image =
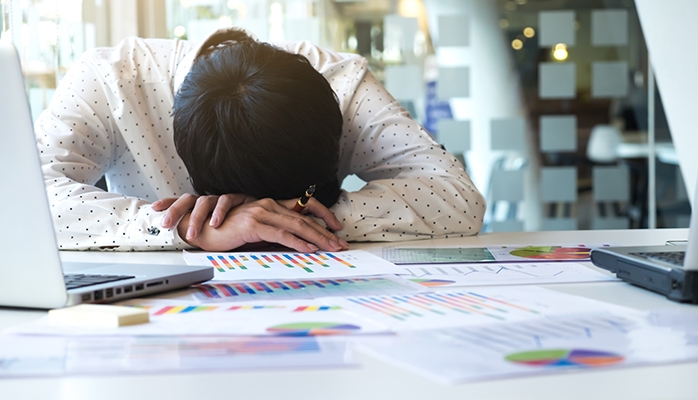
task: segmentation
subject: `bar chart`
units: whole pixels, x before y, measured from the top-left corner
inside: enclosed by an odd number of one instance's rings
[[[271,280],[253,281],[216,281],[194,286],[193,293],[199,299],[208,302],[267,300],[307,299],[336,296],[351,296],[397,294],[423,292],[425,288],[401,278],[387,275],[389,276],[375,276],[326,279]]]
[[[387,325],[394,331],[434,329],[469,325],[478,326],[504,322],[536,321],[546,318],[568,315],[605,311],[608,305],[579,297],[562,294],[554,291],[532,286],[512,286],[510,287],[486,287],[458,291],[454,290],[411,294],[376,296],[357,296],[340,299],[333,299],[334,304],[338,304],[363,316]]]
[[[370,275],[394,274],[402,271],[393,264],[367,252],[358,250],[335,253],[328,252],[310,253],[290,253],[274,252],[246,253],[238,252],[216,253],[183,251],[183,257],[189,265],[213,266],[214,270],[214,280],[298,279],[333,278]]]

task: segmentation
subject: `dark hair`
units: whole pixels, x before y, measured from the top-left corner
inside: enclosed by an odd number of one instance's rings
[[[337,201],[340,191],[337,175],[339,159],[339,141],[342,129],[342,118],[336,95],[325,78],[315,70],[305,57],[285,51],[269,44],[255,41],[241,31],[228,31],[228,35],[214,37],[205,43],[175,96],[174,105],[174,140],[177,151],[187,167],[193,187],[200,194],[242,193],[258,198],[288,199],[301,196],[310,185],[317,184],[316,198],[329,208]]]

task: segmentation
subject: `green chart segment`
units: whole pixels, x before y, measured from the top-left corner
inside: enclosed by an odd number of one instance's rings
[[[584,349],[550,349],[546,350],[538,350],[514,353],[506,356],[505,360],[518,364],[536,367],[598,367],[616,364],[623,362],[625,358],[620,354],[604,351]]]
[[[589,258],[591,249],[587,247],[573,247],[551,246],[527,246],[510,251],[510,254],[517,257],[539,260],[583,260]]]

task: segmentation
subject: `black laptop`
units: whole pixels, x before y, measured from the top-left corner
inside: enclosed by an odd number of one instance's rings
[[[688,240],[685,245],[646,246],[626,247],[611,247],[591,249],[591,260],[595,266],[614,272],[619,279],[664,295],[671,300],[682,302],[698,303],[698,213],[693,212],[691,217]],[[698,185],[693,204],[697,204],[698,198]]]

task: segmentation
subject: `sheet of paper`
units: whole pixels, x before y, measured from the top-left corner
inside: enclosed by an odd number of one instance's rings
[[[474,264],[402,265],[403,269],[411,276],[402,276],[427,288],[469,286],[508,285],[527,284],[568,283],[607,281],[619,280],[612,276],[595,271],[579,263],[567,262],[563,263],[557,262],[555,263],[530,263]]]
[[[490,246],[478,248],[404,248],[389,246],[383,248],[381,257],[396,264],[427,264],[450,263],[516,262],[567,261],[584,261],[589,260],[589,255],[592,248],[607,247],[611,244],[553,244],[551,245],[518,245]]]
[[[429,288],[406,279],[392,275],[319,279],[244,281],[215,281],[193,286],[191,290],[197,300],[208,303],[239,301],[270,300],[287,300],[310,299],[335,296],[351,296],[414,293],[428,291]]]
[[[134,299],[119,304],[148,309],[150,316],[150,322],[145,324],[110,328],[78,327],[58,324],[46,318],[39,319],[30,323],[9,328],[6,333],[45,335],[84,336],[138,336],[215,335],[259,335],[282,336],[319,336],[385,333],[389,331],[386,326],[366,319],[349,310],[329,302],[311,301],[276,301],[236,303],[194,304],[173,300],[156,300]]]
[[[56,376],[69,375],[135,373],[242,370],[317,367],[338,367],[355,365],[348,350],[346,339],[339,338],[291,337],[128,337],[75,337],[21,336],[5,335],[0,337],[0,379],[37,376]]]
[[[563,315],[572,315],[618,309],[619,307],[606,303],[532,286],[498,286],[428,293],[378,296],[365,296],[331,299],[333,303],[353,311],[357,314],[390,327],[392,331],[397,332],[461,326],[477,326],[500,322],[511,322],[532,320]]]
[[[300,279],[333,278],[372,275],[392,274],[396,273],[395,265],[367,252],[359,250],[352,250],[336,253],[283,253],[279,252],[253,253],[238,253],[234,252],[224,253],[196,252],[184,251],[183,256],[188,265],[196,265],[213,266],[215,270],[214,280],[253,280],[276,279]]]
[[[683,312],[672,317],[647,315],[631,310],[627,312],[602,312],[585,315],[496,324],[485,327],[465,327],[409,332],[397,336],[377,338],[363,338],[357,342],[359,350],[445,384],[536,375],[606,368],[614,368],[682,362],[698,359],[698,316],[694,313]],[[693,320],[693,324],[686,324],[685,320]]]

